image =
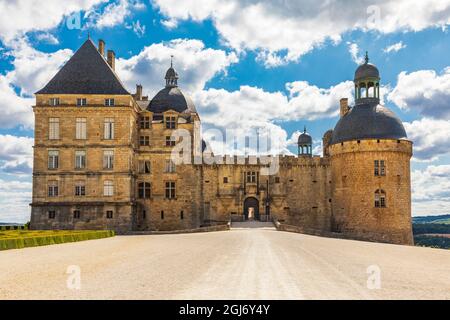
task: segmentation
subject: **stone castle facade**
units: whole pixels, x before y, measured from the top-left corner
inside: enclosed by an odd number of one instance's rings
[[[88,39],[46,86],[36,93],[35,118],[35,133],[31,229],[113,229],[120,233],[143,230],[180,230],[248,219],[268,221],[275,219],[317,234],[339,234],[350,238],[412,245],[411,214],[410,166],[412,147],[401,122],[389,109],[379,104],[379,73],[377,68],[366,60],[355,72],[355,106],[349,107],[345,98],[341,100],[339,121],[334,129],[326,132],[323,138],[323,156],[312,156],[312,138],[305,132],[298,137],[299,156],[279,156],[277,173],[265,174],[263,169],[269,166],[257,158],[224,157],[212,165],[200,160],[207,144],[199,137],[200,118],[193,103],[178,87],[178,75],[171,65],[165,76],[166,86],[152,99],[142,96],[142,86],[138,85],[134,94],[130,94],[124,87],[115,72],[115,56],[113,51],[108,51],[105,58],[105,44],[100,39],[98,48]],[[201,144],[187,156],[192,162],[180,164],[173,160],[172,152],[182,140],[173,134],[181,129]]]

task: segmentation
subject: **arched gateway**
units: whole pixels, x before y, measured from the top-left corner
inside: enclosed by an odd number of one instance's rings
[[[244,214],[245,220],[258,220],[260,219],[259,210],[259,201],[254,197],[249,197],[245,199],[244,204]]]

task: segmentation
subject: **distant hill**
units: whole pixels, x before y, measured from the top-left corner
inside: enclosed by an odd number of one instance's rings
[[[22,223],[23,224],[19,223],[10,223],[0,222],[0,226],[20,226],[24,224]]]
[[[446,224],[450,224],[450,214],[447,214],[443,215],[433,216],[413,217],[413,223],[429,223]]]

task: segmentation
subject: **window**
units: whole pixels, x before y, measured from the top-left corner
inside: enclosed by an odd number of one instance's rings
[[[164,211],[161,211],[161,218],[163,221],[164,217]]]
[[[114,165],[114,151],[112,150],[104,150],[103,153],[103,168],[106,169],[113,169]]]
[[[180,215],[180,219],[183,220],[184,218],[184,214],[183,210],[181,210]]]
[[[59,98],[50,98],[49,101],[49,105],[52,106],[57,106],[61,103],[60,102]]]
[[[79,151],[75,151],[75,169],[84,169],[86,166],[86,151],[81,151],[81,150]]]
[[[106,213],[106,218],[108,219],[112,219],[113,217],[113,211],[111,210],[107,210]]]
[[[59,151],[57,150],[49,150],[48,153],[48,169],[58,169],[59,163]]]
[[[150,198],[150,195],[151,187],[149,182],[141,182],[139,183],[138,184],[138,197],[142,199],[146,198]]]
[[[167,136],[166,137],[166,146],[175,146],[176,143],[175,138],[176,137]]]
[[[76,139],[86,139],[86,118],[76,118]]]
[[[113,181],[107,180],[105,181],[104,182],[104,196],[113,196],[114,192],[114,186]]]
[[[115,103],[114,99],[110,98],[106,99],[105,100],[105,106],[114,106],[115,104]]]
[[[176,171],[176,167],[174,162],[172,160],[168,159],[165,162],[165,172],[168,173],[174,173]]]
[[[246,172],[246,182],[249,183],[256,183],[256,172]]]
[[[140,118],[140,128],[143,129],[149,129],[150,127],[150,117],[146,116],[144,116]]]
[[[85,196],[85,182],[83,181],[77,181],[75,187],[75,196]]]
[[[142,213],[142,218],[145,219],[146,217],[146,210],[143,210]]]
[[[150,173],[150,161],[148,160],[143,160],[139,161],[139,173]]]
[[[59,139],[59,118],[49,118],[49,139]]]
[[[142,146],[149,146],[149,136],[140,136],[139,143]]]
[[[80,219],[81,214],[80,210],[74,210],[73,213],[73,218],[76,219]]]
[[[169,116],[165,117],[166,128],[169,129],[175,129],[176,127],[176,117],[174,116]]]
[[[87,101],[86,98],[77,98],[77,106],[85,106],[87,105]]]
[[[114,118],[105,118],[104,121],[104,139],[108,139],[109,140],[114,139]]]
[[[176,193],[175,182],[171,181],[169,181],[165,183],[165,198],[168,199],[173,199],[176,197]]]
[[[49,181],[48,186],[48,196],[51,197],[57,197],[59,193],[58,186],[58,182],[56,181]]]
[[[56,215],[56,212],[52,210],[50,211],[48,211],[48,218],[51,219],[55,219]]]
[[[386,195],[384,191],[380,189],[377,189],[375,193],[375,207],[379,208],[383,208],[386,207]]]
[[[385,176],[385,161],[383,160],[374,160],[374,175],[377,176]]]
[[[228,177],[223,177],[223,182],[224,184],[228,183]]]
[[[280,183],[280,177],[275,177],[275,183]]]

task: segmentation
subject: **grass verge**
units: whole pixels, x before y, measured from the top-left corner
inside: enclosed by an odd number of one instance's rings
[[[0,231],[0,250],[17,249],[21,248],[39,246],[81,241],[111,237],[115,235],[115,232],[111,230],[34,230],[30,231],[26,230],[11,230],[7,231]]]

